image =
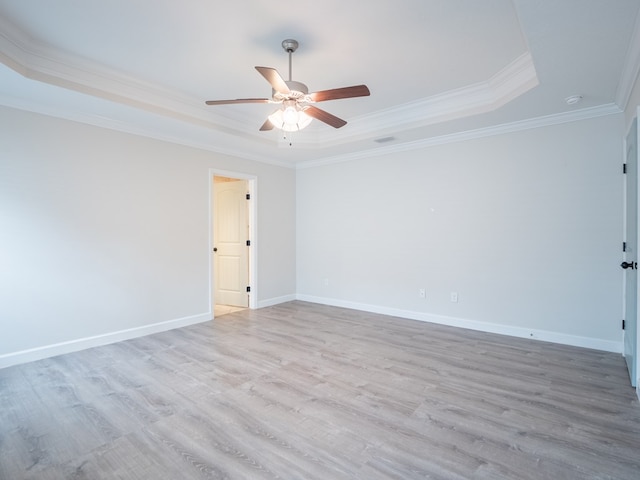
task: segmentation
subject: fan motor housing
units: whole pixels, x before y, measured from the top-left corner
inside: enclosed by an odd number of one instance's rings
[[[289,80],[291,81],[284,81],[292,92],[299,92],[305,95],[309,94],[308,93],[308,89],[306,85],[300,82]]]

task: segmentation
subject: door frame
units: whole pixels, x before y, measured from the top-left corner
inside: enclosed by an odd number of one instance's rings
[[[214,177],[217,176],[246,180],[251,200],[249,201],[248,206],[249,238],[251,240],[249,248],[249,284],[251,288],[249,295],[249,309],[256,309],[258,304],[257,300],[258,296],[258,276],[257,245],[258,241],[257,216],[257,204],[258,200],[257,189],[257,177],[249,174],[220,169],[210,168],[208,177],[209,187],[208,217],[209,231],[209,306],[212,318],[215,318],[215,290],[214,259],[213,255],[214,241],[213,235],[214,223]]]

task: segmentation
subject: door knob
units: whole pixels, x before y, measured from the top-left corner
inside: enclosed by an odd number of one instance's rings
[[[213,252],[217,252],[217,247],[214,247],[213,250]]]
[[[632,269],[636,269],[637,267],[637,262],[628,262],[624,261],[621,263],[621,267],[624,269],[630,268]]]

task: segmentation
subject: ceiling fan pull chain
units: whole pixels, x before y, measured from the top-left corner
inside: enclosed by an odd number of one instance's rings
[[[293,131],[289,131],[283,130],[283,140],[288,141],[290,147],[292,147],[293,143],[293,136],[294,132]]]

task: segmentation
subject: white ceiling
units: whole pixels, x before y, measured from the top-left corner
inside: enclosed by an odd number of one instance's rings
[[[639,0],[372,0],[367,2],[294,0],[246,0],[234,2],[207,0],[111,0],[102,2],[73,0],[0,0],[0,104],[159,138],[255,160],[290,166],[302,166],[343,160],[526,125],[542,124],[616,112],[625,106],[640,63],[640,33],[638,27]],[[293,79],[305,83],[313,91],[367,83],[372,96],[326,102],[318,106],[350,122],[339,130],[315,120],[308,128],[284,142],[281,131],[257,131],[275,106],[262,104],[206,106],[204,100],[271,96],[271,88],[253,66],[271,66],[288,76],[288,57],[280,45],[284,38],[295,38],[301,45],[293,57]],[[581,103],[569,107],[563,99],[576,94],[584,96]]]

